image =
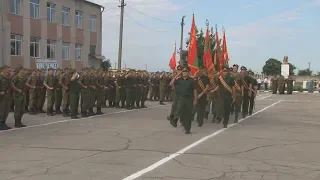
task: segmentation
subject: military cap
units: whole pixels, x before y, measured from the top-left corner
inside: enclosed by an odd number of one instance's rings
[[[222,68],[222,71],[229,71],[229,66],[226,64],[224,64]]]
[[[55,70],[53,68],[49,68],[48,71],[52,70],[53,71]]]
[[[242,65],[241,70],[247,70],[247,69],[244,65],[243,67]]]
[[[237,67],[238,68],[239,67],[238,64],[234,64],[233,67]]]
[[[188,67],[183,67],[182,71],[190,71],[190,68]]]
[[[253,75],[254,75],[254,72],[250,70],[249,72],[248,70],[248,74]]]
[[[180,65],[178,65],[177,68],[177,70],[182,70],[184,68]]]

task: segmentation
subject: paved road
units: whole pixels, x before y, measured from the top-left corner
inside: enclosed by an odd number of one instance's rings
[[[145,180],[212,180],[216,179],[223,180],[303,180],[320,179],[320,134],[319,130],[320,124],[319,113],[320,94],[296,93],[292,95],[272,95],[268,93],[261,93],[257,99],[255,114],[251,117],[243,120],[238,124],[232,125],[227,129],[222,129],[220,125],[207,122],[202,129],[193,125],[191,135],[185,135],[181,128],[172,128],[166,119],[170,106],[159,106],[155,103],[148,103],[149,108],[144,110],[122,111],[114,109],[106,109],[107,115],[77,120],[72,120],[61,117],[48,117],[44,115],[31,116],[27,115],[23,118],[28,128],[0,132],[0,180],[7,180],[11,179],[20,180],[119,180],[123,179],[128,180],[138,179]],[[11,118],[9,124],[14,123]]]

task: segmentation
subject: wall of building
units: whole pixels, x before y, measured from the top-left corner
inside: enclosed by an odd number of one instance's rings
[[[90,64],[100,64],[100,60],[89,57],[90,45],[96,45],[96,54],[101,56],[102,40],[102,24],[101,26],[102,18],[101,7],[85,1],[83,0],[67,0],[69,1],[54,0],[48,1],[55,4],[55,15],[56,23],[47,22],[47,0],[40,0],[39,8],[40,12],[39,19],[34,19],[30,18],[30,9],[29,0],[22,0],[21,16],[10,14],[10,0],[2,0],[4,13],[3,14],[4,23],[0,23],[3,26],[0,37],[3,43],[0,46],[3,51],[0,52],[4,60],[1,64],[6,64],[14,67],[23,66],[27,68],[36,68],[36,58],[30,57],[30,51],[29,47],[30,41],[30,37],[36,37],[40,39],[40,59],[47,59],[47,39],[56,40],[56,46],[55,59],[61,68],[68,67],[70,66],[79,70],[84,66],[89,67]],[[10,56],[10,37],[11,33],[22,35],[22,56]],[[62,7],[66,7],[70,8],[69,21],[69,26],[62,25]],[[82,19],[82,28],[80,29],[75,26],[75,10],[79,10],[83,12]],[[62,45],[63,41],[69,43],[69,60],[62,60]],[[96,32],[90,32],[90,15],[96,15]],[[76,60],[75,53],[75,44],[82,44],[81,60]]]

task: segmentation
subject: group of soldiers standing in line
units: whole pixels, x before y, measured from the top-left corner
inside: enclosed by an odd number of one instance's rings
[[[172,90],[169,86],[173,74],[164,72],[148,73],[144,71],[129,69],[131,70],[104,71],[103,69],[83,68],[80,74],[74,69],[68,68],[55,70],[51,68],[47,70],[43,69],[35,69],[17,68],[13,72],[9,66],[3,65],[0,70],[0,130],[7,130],[12,128],[6,125],[6,121],[10,111],[14,111],[15,127],[17,128],[26,127],[22,122],[23,113],[28,112],[32,115],[46,112],[48,116],[53,116],[57,114],[61,114],[65,117],[70,117],[77,120],[79,114],[78,110],[79,104],[81,108],[80,112],[82,117],[86,117],[104,114],[101,108],[120,108],[133,109],[146,108],[145,103],[146,100],[157,101],[162,105],[167,101],[172,101]],[[46,98],[47,100],[47,112],[43,110]]]
[[[189,72],[191,70],[187,67],[178,66],[176,71],[173,72],[173,78],[170,84],[173,88],[173,102],[170,114],[167,118],[173,127],[177,127],[177,123],[179,119],[184,128],[186,134],[190,134],[191,124],[197,113],[196,119],[199,127],[202,127],[204,119],[208,119],[210,108],[213,115],[212,123],[220,123],[223,119],[223,124],[224,128],[227,128],[231,114],[235,114],[234,123],[237,123],[241,114],[244,119],[248,115],[252,115],[252,114],[257,93],[257,82],[252,71],[247,71],[246,67],[242,66],[240,72],[238,72],[239,66],[236,64],[229,68],[228,65],[224,65],[222,72],[214,71],[211,79],[209,79],[205,68],[201,67],[193,77],[191,77]]]
[[[287,94],[292,94],[293,92],[293,84],[294,80],[293,77],[289,76],[286,80],[285,77],[281,75],[282,76],[276,76],[271,79],[272,85],[272,90],[273,94],[277,94],[277,90],[279,93],[280,94],[284,94],[285,90],[285,87],[287,87]]]

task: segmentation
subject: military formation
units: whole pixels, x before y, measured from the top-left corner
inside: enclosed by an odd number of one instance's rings
[[[228,65],[225,64],[221,72],[213,72],[212,76],[208,77],[207,73],[205,68],[200,68],[192,78],[189,72],[190,68],[186,67],[178,66],[176,71],[173,72],[173,78],[170,84],[173,88],[173,101],[170,114],[167,118],[173,127],[177,127],[177,123],[179,119],[182,126],[184,126],[186,135],[190,133],[191,125],[191,121],[196,120],[199,127],[203,126],[203,120],[208,118],[209,113],[211,112],[213,116],[212,122],[220,124],[222,122],[225,129],[227,127],[231,113],[235,115],[234,123],[238,122],[240,116],[244,118],[249,115],[252,115],[258,86],[257,82],[252,71],[247,71],[246,67],[242,66],[239,73],[239,66],[236,64],[229,68]]]
[[[45,113],[49,116],[53,116],[61,114],[65,117],[70,117],[73,119],[77,119],[79,115],[86,117],[104,114],[102,108],[124,108],[129,110],[133,109],[146,108],[145,104],[146,100],[157,101],[162,105],[167,101],[171,101],[173,96],[172,89],[169,85],[173,74],[166,72],[147,73],[147,71],[133,70],[135,69],[106,71],[102,69],[87,68],[83,68],[80,74],[74,69],[70,68],[58,69],[34,69],[32,70],[24,68],[11,69],[9,66],[3,65],[0,70],[0,130],[6,130],[11,129],[6,123],[10,111],[14,112],[15,128],[26,127],[22,122],[22,118],[25,113],[32,115],[36,115],[40,113]]]
[[[280,95],[285,93],[285,87],[287,87],[287,94],[292,94],[293,92],[293,84],[294,80],[292,76],[290,76],[286,79],[285,80],[284,76],[275,76],[271,79],[272,85],[272,90],[273,94],[277,94],[278,91]]]

